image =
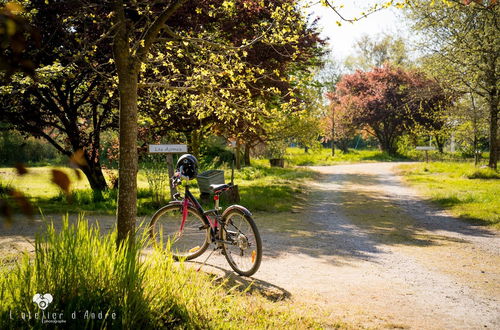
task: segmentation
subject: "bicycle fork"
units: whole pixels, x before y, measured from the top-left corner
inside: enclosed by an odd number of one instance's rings
[[[189,202],[187,198],[183,200],[182,218],[181,224],[180,227],[179,232],[181,235],[187,218],[188,212],[188,208]]]

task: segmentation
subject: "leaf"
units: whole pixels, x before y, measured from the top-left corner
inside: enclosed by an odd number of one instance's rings
[[[28,171],[24,165],[25,164],[20,163],[16,163],[15,167],[17,171],[17,174],[21,176],[28,173]]]
[[[53,168],[52,173],[52,182],[59,186],[67,195],[69,195],[70,189],[70,182],[71,184],[69,177],[63,172],[59,170]]]
[[[16,190],[12,190],[11,189],[10,194],[12,197],[16,202],[24,215],[31,217],[33,216],[33,208],[31,204],[24,194],[21,192]]]
[[[87,162],[85,158],[84,151],[81,149],[73,153],[70,158],[70,165],[73,167],[78,167],[87,166]]]
[[[6,227],[10,227],[11,226],[13,222],[12,217],[12,211],[6,200],[0,198],[0,215],[4,217],[5,219],[5,225]]]
[[[78,181],[80,181],[82,178],[81,172],[77,169],[75,167],[74,172],[76,176]]]
[[[15,15],[19,15],[20,14],[24,11],[24,8],[19,4],[15,2],[9,2],[5,5],[5,9],[9,12]]]

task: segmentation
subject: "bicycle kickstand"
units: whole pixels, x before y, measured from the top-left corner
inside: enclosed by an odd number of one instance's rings
[[[216,247],[215,249],[213,249],[204,261],[199,267],[196,271],[199,272],[204,265],[206,265],[206,263],[211,256],[217,249]]]

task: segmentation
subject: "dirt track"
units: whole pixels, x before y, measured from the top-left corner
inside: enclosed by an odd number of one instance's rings
[[[271,215],[255,214],[264,243],[264,257],[261,269],[253,276],[257,284],[298,302],[314,304],[331,320],[342,320],[359,327],[431,329],[476,329],[483,328],[500,329],[500,234],[478,226],[474,226],[453,218],[421,201],[415,192],[401,183],[392,170],[394,163],[367,163],[313,168],[323,174],[319,182],[312,184],[310,199],[292,213]],[[32,237],[37,224],[18,221],[12,229],[0,231],[0,252],[21,248],[31,248],[26,239]],[[223,256],[213,254],[204,270],[233,275]],[[99,217],[102,229],[112,228],[114,217]]]
[[[319,183],[314,184],[310,204],[285,218],[255,215],[263,236],[265,255],[261,268],[255,275],[257,283],[291,295],[291,299],[302,302],[315,303],[327,314],[357,326],[384,328],[445,329],[500,328],[500,235],[496,232],[468,224],[438,211],[420,200],[414,191],[404,185],[392,170],[394,163],[367,163],[361,164],[313,168],[323,174]],[[212,258],[208,261],[220,269],[230,269],[220,255]]]

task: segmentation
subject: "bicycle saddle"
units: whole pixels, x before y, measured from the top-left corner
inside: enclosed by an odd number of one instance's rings
[[[224,191],[228,190],[232,188],[232,185],[228,184],[212,184],[211,183],[210,188],[215,194],[218,194]]]

